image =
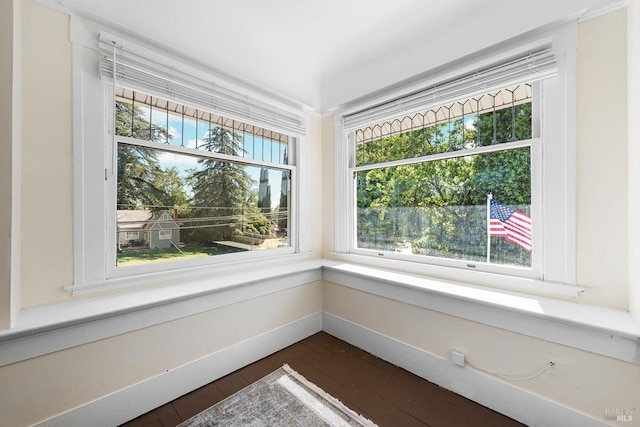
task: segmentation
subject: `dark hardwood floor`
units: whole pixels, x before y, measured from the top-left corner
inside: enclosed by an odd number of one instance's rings
[[[270,373],[286,363],[301,374],[352,409],[382,426],[471,426],[475,427],[518,426],[522,424],[433,384],[326,333],[320,332],[295,344],[213,382],[124,424],[128,427],[174,426]]]

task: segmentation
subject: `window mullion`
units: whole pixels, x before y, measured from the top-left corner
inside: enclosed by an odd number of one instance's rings
[[[353,172],[366,171],[376,169],[429,162],[440,160],[450,159],[488,153],[504,151],[531,146],[535,140],[529,139],[527,140],[516,141],[493,145],[477,147],[458,151],[441,153],[407,159],[398,160],[373,164],[353,167],[349,169]]]
[[[167,145],[154,142],[121,136],[116,136],[116,142],[133,146],[139,146],[167,152],[173,152],[181,154],[185,154],[197,157],[215,159],[251,166],[260,166],[290,170],[294,170],[295,166],[291,165],[265,161],[223,154],[199,149],[195,149],[187,147]]]

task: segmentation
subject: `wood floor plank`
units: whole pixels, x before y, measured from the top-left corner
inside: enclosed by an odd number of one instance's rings
[[[382,426],[448,427],[452,426],[503,427],[522,426],[515,421],[427,381],[324,332],[320,332],[263,359],[238,370],[127,423],[125,427],[137,427],[174,426],[274,371],[286,363],[310,381],[344,403],[348,407]]]
[[[169,402],[168,404],[162,406],[155,409],[154,411],[158,417],[161,427],[174,427],[183,421],[180,417],[173,404],[173,402]]]
[[[178,414],[183,421],[193,416],[207,408],[213,404],[208,398],[205,391],[201,389],[198,389],[173,401],[173,404]]]
[[[239,371],[236,371],[214,382],[217,387],[222,393],[226,397],[230,396],[242,389],[250,384],[245,378],[243,378]]]
[[[352,379],[368,389],[378,391],[380,395],[411,415],[434,426],[467,425],[477,424],[478,419],[486,421],[486,425],[520,425],[511,419],[422,379],[406,371],[392,365],[340,340],[327,334],[317,334],[304,341],[305,345],[321,347],[326,353],[327,357],[335,359],[335,363],[342,365],[343,370],[353,374]],[[360,360],[364,357],[368,362],[357,367],[354,358]],[[382,372],[394,372],[393,380]]]

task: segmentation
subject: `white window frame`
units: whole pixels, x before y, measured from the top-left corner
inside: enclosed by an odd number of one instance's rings
[[[113,136],[113,119],[114,89],[113,84],[101,81],[98,65],[102,56],[97,35],[104,31],[130,40],[143,51],[158,55],[159,63],[185,70],[200,78],[207,78],[219,88],[226,88],[249,99],[254,99],[303,118],[307,133],[309,125],[304,106],[273,94],[229,78],[208,67],[167,48],[156,46],[147,41],[138,40],[134,35],[115,31],[102,24],[72,14],[71,27],[73,86],[74,239],[74,283],[65,289],[83,294],[146,284],[162,279],[187,279],[191,271],[196,275],[213,268],[218,273],[224,271],[232,273],[246,268],[247,260],[251,260],[252,269],[272,262],[274,258],[309,257],[308,228],[299,226],[307,222],[309,201],[304,190],[308,185],[308,149],[305,134],[294,135],[279,128],[269,129],[291,136],[289,154],[291,165],[277,165],[278,168],[292,170],[291,186],[290,247],[160,263],[119,268],[115,267],[116,230],[115,163],[117,142],[123,138]],[[170,146],[161,149],[185,154],[190,149]],[[203,157],[209,156],[201,150],[194,154]],[[227,117],[248,122],[244,117]],[[263,122],[253,123],[264,128]]]
[[[338,259],[351,261],[472,284],[558,295],[574,295],[581,289],[575,285],[575,53],[577,42],[577,23],[570,23],[539,31],[503,43],[437,69],[433,72],[394,86],[387,90],[362,99],[357,104],[347,105],[334,115],[336,161],[336,199],[335,206],[336,224],[334,256]],[[534,245],[542,248],[535,270],[523,274],[522,270],[503,266],[485,265],[481,272],[477,267],[461,268],[459,263],[441,259],[434,263],[424,257],[385,253],[380,257],[377,252],[355,248],[355,192],[353,180],[354,148],[352,133],[344,130],[342,117],[435,85],[439,82],[448,81],[485,65],[500,63],[502,58],[512,57],[543,45],[550,45],[557,61],[559,75],[539,81],[534,88],[533,130],[540,129],[532,141],[532,219],[538,232],[534,232]]]

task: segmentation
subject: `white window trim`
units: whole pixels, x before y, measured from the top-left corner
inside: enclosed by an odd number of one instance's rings
[[[109,221],[115,224],[115,200],[108,175],[113,169],[114,153],[113,149],[112,120],[109,114],[113,107],[113,89],[100,80],[98,65],[100,57],[100,48],[97,34],[104,30],[117,33],[104,25],[72,14],[70,38],[72,43],[73,97],[74,226],[74,283],[66,288],[75,294],[87,294],[149,284],[168,278],[186,277],[191,274],[198,275],[208,272],[231,274],[246,267],[247,260],[251,258],[252,269],[272,263],[277,259],[297,259],[309,257],[309,229],[300,225],[306,224],[309,212],[307,192],[303,191],[309,185],[307,168],[309,164],[306,137],[296,135],[297,144],[291,144],[290,157],[296,166],[278,165],[292,171],[291,218],[290,247],[239,254],[232,254],[204,259],[176,261],[157,268],[153,267],[122,269],[115,275],[109,264],[114,255],[109,254],[108,242],[115,240],[115,233]],[[253,91],[252,87],[233,81],[228,87],[239,88],[257,99],[269,99],[274,106],[306,116],[304,106],[285,102],[282,97]],[[224,85],[227,81],[212,69],[205,70],[201,64],[193,63],[177,54],[171,61],[179,61],[187,68],[193,66],[198,76],[206,75],[212,80]],[[123,33],[128,39],[137,40],[132,35]]]
[[[347,105],[334,114],[336,176],[335,191],[335,257],[342,260],[377,266],[460,282],[549,295],[574,296],[585,289],[576,286],[575,195],[575,54],[577,43],[577,24],[573,22],[522,36],[438,69],[433,75],[398,84],[387,90],[359,100],[356,104]],[[534,121],[540,120],[539,135],[544,145],[539,145],[541,165],[532,164],[533,173],[542,173],[541,188],[535,188],[536,180],[532,180],[532,197],[540,200],[532,200],[532,206],[541,206],[542,210],[536,223],[541,223],[544,233],[537,233],[538,245],[542,245],[542,277],[521,277],[462,269],[395,259],[385,253],[384,257],[362,255],[361,251],[355,250],[353,227],[355,214],[354,210],[353,181],[350,173],[351,143],[346,136],[341,119],[344,115],[367,108],[432,85],[487,63],[493,63],[516,52],[525,52],[533,46],[551,42],[558,63],[558,76],[541,81],[540,113],[534,110]]]

